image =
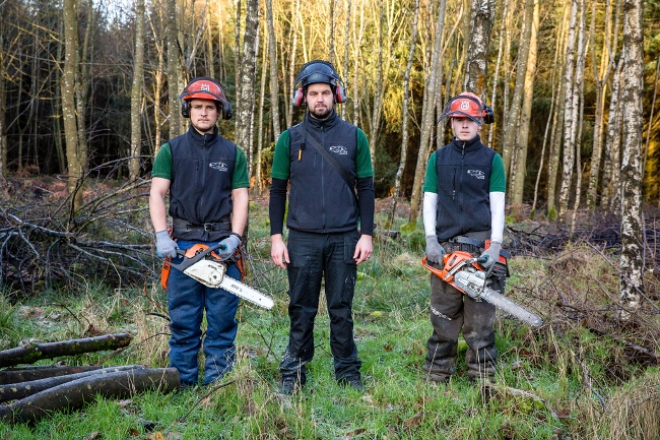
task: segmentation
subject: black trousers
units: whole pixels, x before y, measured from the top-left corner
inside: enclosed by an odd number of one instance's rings
[[[312,360],[314,353],[314,339],[313,335],[314,323],[318,310],[322,279],[325,278],[325,292],[330,323],[330,346],[334,361],[335,378],[339,379],[360,376],[361,363],[358,359],[358,352],[353,337],[352,303],[357,276],[357,267],[353,257],[359,235],[357,231],[343,233],[321,234],[309,233],[291,230],[289,234],[288,247],[290,262],[287,269],[290,288],[289,292],[290,300],[288,311],[290,319],[290,332],[288,346],[283,356],[280,366],[282,378],[295,378],[305,383],[305,365]]]

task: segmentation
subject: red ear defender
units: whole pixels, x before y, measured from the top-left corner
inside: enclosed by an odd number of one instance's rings
[[[348,99],[345,89],[340,85],[336,85],[335,92],[335,99],[338,104],[340,104],[345,103]]]
[[[303,103],[304,96],[304,92],[303,88],[298,88],[294,93],[292,99],[292,105],[295,107],[301,107]]]

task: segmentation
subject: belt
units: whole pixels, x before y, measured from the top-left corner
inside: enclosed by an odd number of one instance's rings
[[[447,252],[460,251],[467,252],[473,254],[479,254],[485,246],[484,241],[477,240],[462,236],[458,236],[448,241],[444,247]]]
[[[469,238],[464,236],[459,236],[450,240],[450,243],[466,244],[482,248],[486,247],[485,246],[485,242],[483,241],[478,240]]]
[[[211,232],[212,231],[226,231],[231,230],[231,224],[229,221],[215,222],[210,222],[202,224],[195,224],[191,223],[184,219],[178,218],[173,218],[173,227],[175,231],[180,232],[203,231]]]

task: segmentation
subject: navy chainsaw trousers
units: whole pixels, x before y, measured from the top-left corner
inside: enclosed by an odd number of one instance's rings
[[[359,379],[361,363],[358,359],[358,352],[353,336],[352,304],[357,276],[357,266],[353,257],[359,236],[357,231],[321,234],[290,230],[288,244],[290,263],[287,268],[290,289],[288,293],[290,298],[288,310],[290,321],[290,332],[288,346],[283,356],[280,366],[282,380],[293,379],[305,383],[305,365],[312,360],[314,353],[314,321],[318,312],[322,281],[325,280],[325,293],[330,321],[330,347],[334,360],[334,370],[336,379]]]
[[[235,319],[239,298],[223,289],[207,287],[172,267],[168,281],[168,303],[170,318],[170,366],[178,369],[182,385],[197,385],[199,371],[198,354],[202,345],[202,323],[206,311],[206,332],[203,340],[204,364],[204,383],[208,384],[223,377],[223,374],[231,369],[235,353],[235,341],[238,325]],[[240,280],[240,272],[236,265],[229,265],[225,275]],[[180,249],[185,250],[200,242],[179,240],[177,243]],[[210,246],[218,242],[201,242]],[[182,257],[173,262],[178,263],[182,262]]]

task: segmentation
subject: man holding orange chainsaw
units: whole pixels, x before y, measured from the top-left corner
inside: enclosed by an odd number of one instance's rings
[[[154,161],[149,202],[151,220],[156,232],[156,245],[159,256],[181,261],[180,250],[188,249],[198,244],[209,246],[222,244],[217,253],[222,260],[231,257],[240,245],[248,215],[249,185],[246,156],[242,149],[218,134],[217,120],[231,118],[232,108],[221,84],[212,78],[200,77],[192,80],[180,95],[182,116],[190,119],[190,127],[187,133],[170,140],[161,147]],[[170,365],[178,369],[182,386],[197,385],[199,368],[197,358],[202,342],[201,323],[206,310],[207,326],[203,347],[205,356],[204,383],[208,384],[221,378],[232,366],[235,349],[234,343],[238,325],[235,319],[239,298],[223,289],[208,287],[178,270],[171,270],[167,284],[171,334],[170,345]],[[241,274],[235,264],[229,264],[225,275],[240,280]],[[172,218],[172,235],[168,234],[165,198],[169,191],[169,213]]]
[[[466,251],[479,258],[484,269],[490,269],[499,258],[503,236],[506,178],[501,156],[481,143],[479,131],[483,123],[493,123],[493,111],[474,94],[465,92],[449,100],[440,119],[449,118],[454,135],[452,142],[434,152],[429,159],[424,188],[423,216],[426,239],[427,262],[437,267],[443,267],[443,255],[457,250]],[[454,370],[459,335],[461,330],[469,348],[466,357],[469,379],[489,382],[494,379],[496,354],[494,327],[495,306],[487,302],[476,300],[462,293],[450,284],[431,274],[431,320],[433,332],[427,343],[428,351],[423,369],[429,380],[440,383],[448,382]],[[502,292],[505,280],[501,279],[491,287]],[[491,245],[486,249],[488,239]]]

